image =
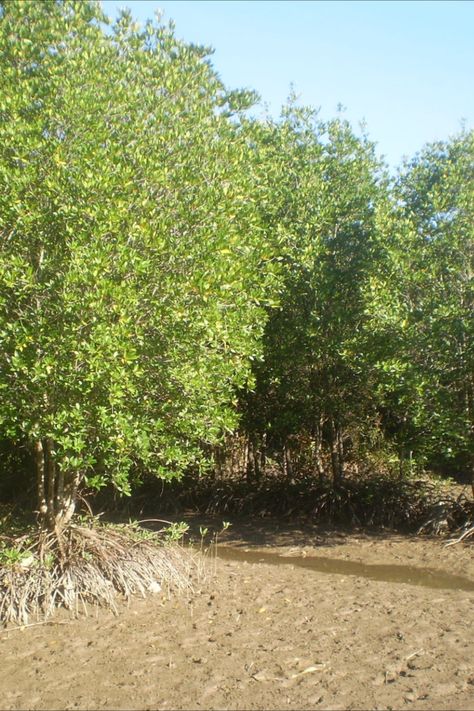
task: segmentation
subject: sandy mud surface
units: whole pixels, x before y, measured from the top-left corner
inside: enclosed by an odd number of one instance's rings
[[[71,619],[61,612],[50,624],[0,632],[0,708],[11,709],[440,709],[474,710],[474,640],[473,627],[474,577],[473,546],[444,547],[442,541],[396,536],[330,532],[265,523],[235,522],[221,538],[220,558],[208,561],[209,575],[192,596],[169,599],[161,593],[132,603],[117,617],[103,611],[81,619]]]

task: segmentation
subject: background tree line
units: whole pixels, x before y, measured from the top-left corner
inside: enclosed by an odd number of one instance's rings
[[[232,471],[232,456],[249,480],[278,467],[291,477],[301,471],[338,482],[364,468],[390,467],[404,474],[422,467],[473,472],[474,324],[473,314],[474,132],[463,131],[446,141],[427,146],[391,177],[367,135],[360,135],[341,117],[327,121],[290,99],[278,120],[255,118],[251,110],[258,98],[250,91],[228,91],[211,64],[209,49],[177,40],[173,26],[150,21],[140,29],[127,11],[108,25],[97,3],[71,0],[43,3],[0,0],[0,425],[3,493],[25,485],[24,469],[35,487],[41,523],[60,530],[70,521],[80,487],[99,489],[109,485],[126,494],[146,476],[172,480],[185,472]]]

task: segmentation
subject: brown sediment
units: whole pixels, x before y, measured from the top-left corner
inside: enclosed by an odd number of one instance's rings
[[[445,547],[442,541],[398,536],[355,533],[316,535],[313,530],[286,529],[265,523],[240,525],[235,521],[218,546],[218,557],[207,555],[210,578],[194,595],[169,596],[158,594],[133,601],[116,616],[103,610],[84,619],[74,619],[60,614],[47,625],[0,632],[1,655],[0,688],[3,709],[84,709],[91,708],[120,709],[432,709],[465,711],[474,708],[474,686],[472,592],[459,585],[459,579],[474,582],[473,546]],[[413,582],[413,571],[423,571],[441,584],[437,588]],[[386,567],[396,569],[398,579],[389,581],[379,577]],[[314,570],[312,557],[328,560],[326,571]],[[284,563],[273,563],[283,555]]]

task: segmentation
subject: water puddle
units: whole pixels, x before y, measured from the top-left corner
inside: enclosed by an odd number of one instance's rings
[[[286,557],[277,553],[265,552],[219,545],[218,550],[218,557],[224,560],[243,562],[254,564],[261,563],[280,566],[289,565],[321,573],[343,575],[350,575],[377,581],[414,585],[436,589],[464,591],[469,592],[474,592],[474,582],[461,576],[440,572],[435,570],[402,565],[366,564],[360,562],[314,556],[302,557]]]

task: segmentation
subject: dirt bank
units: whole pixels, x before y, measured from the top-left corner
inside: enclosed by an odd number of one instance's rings
[[[7,709],[400,709],[474,709],[473,606],[474,567],[472,546],[447,548],[439,541],[383,535],[327,533],[313,529],[235,521],[223,538],[222,559],[208,562],[214,574],[192,598],[168,599],[162,595],[135,601],[118,618],[102,611],[96,616],[74,621],[60,614],[53,624],[1,632],[0,707]],[[301,567],[297,561],[314,557],[363,564],[345,573]],[[294,563],[244,562],[245,549],[295,558]],[[397,582],[376,578],[387,567],[399,567]],[[241,552],[235,561],[227,545]],[[459,576],[466,581],[462,590],[453,576]],[[429,578],[434,585],[419,584]]]

